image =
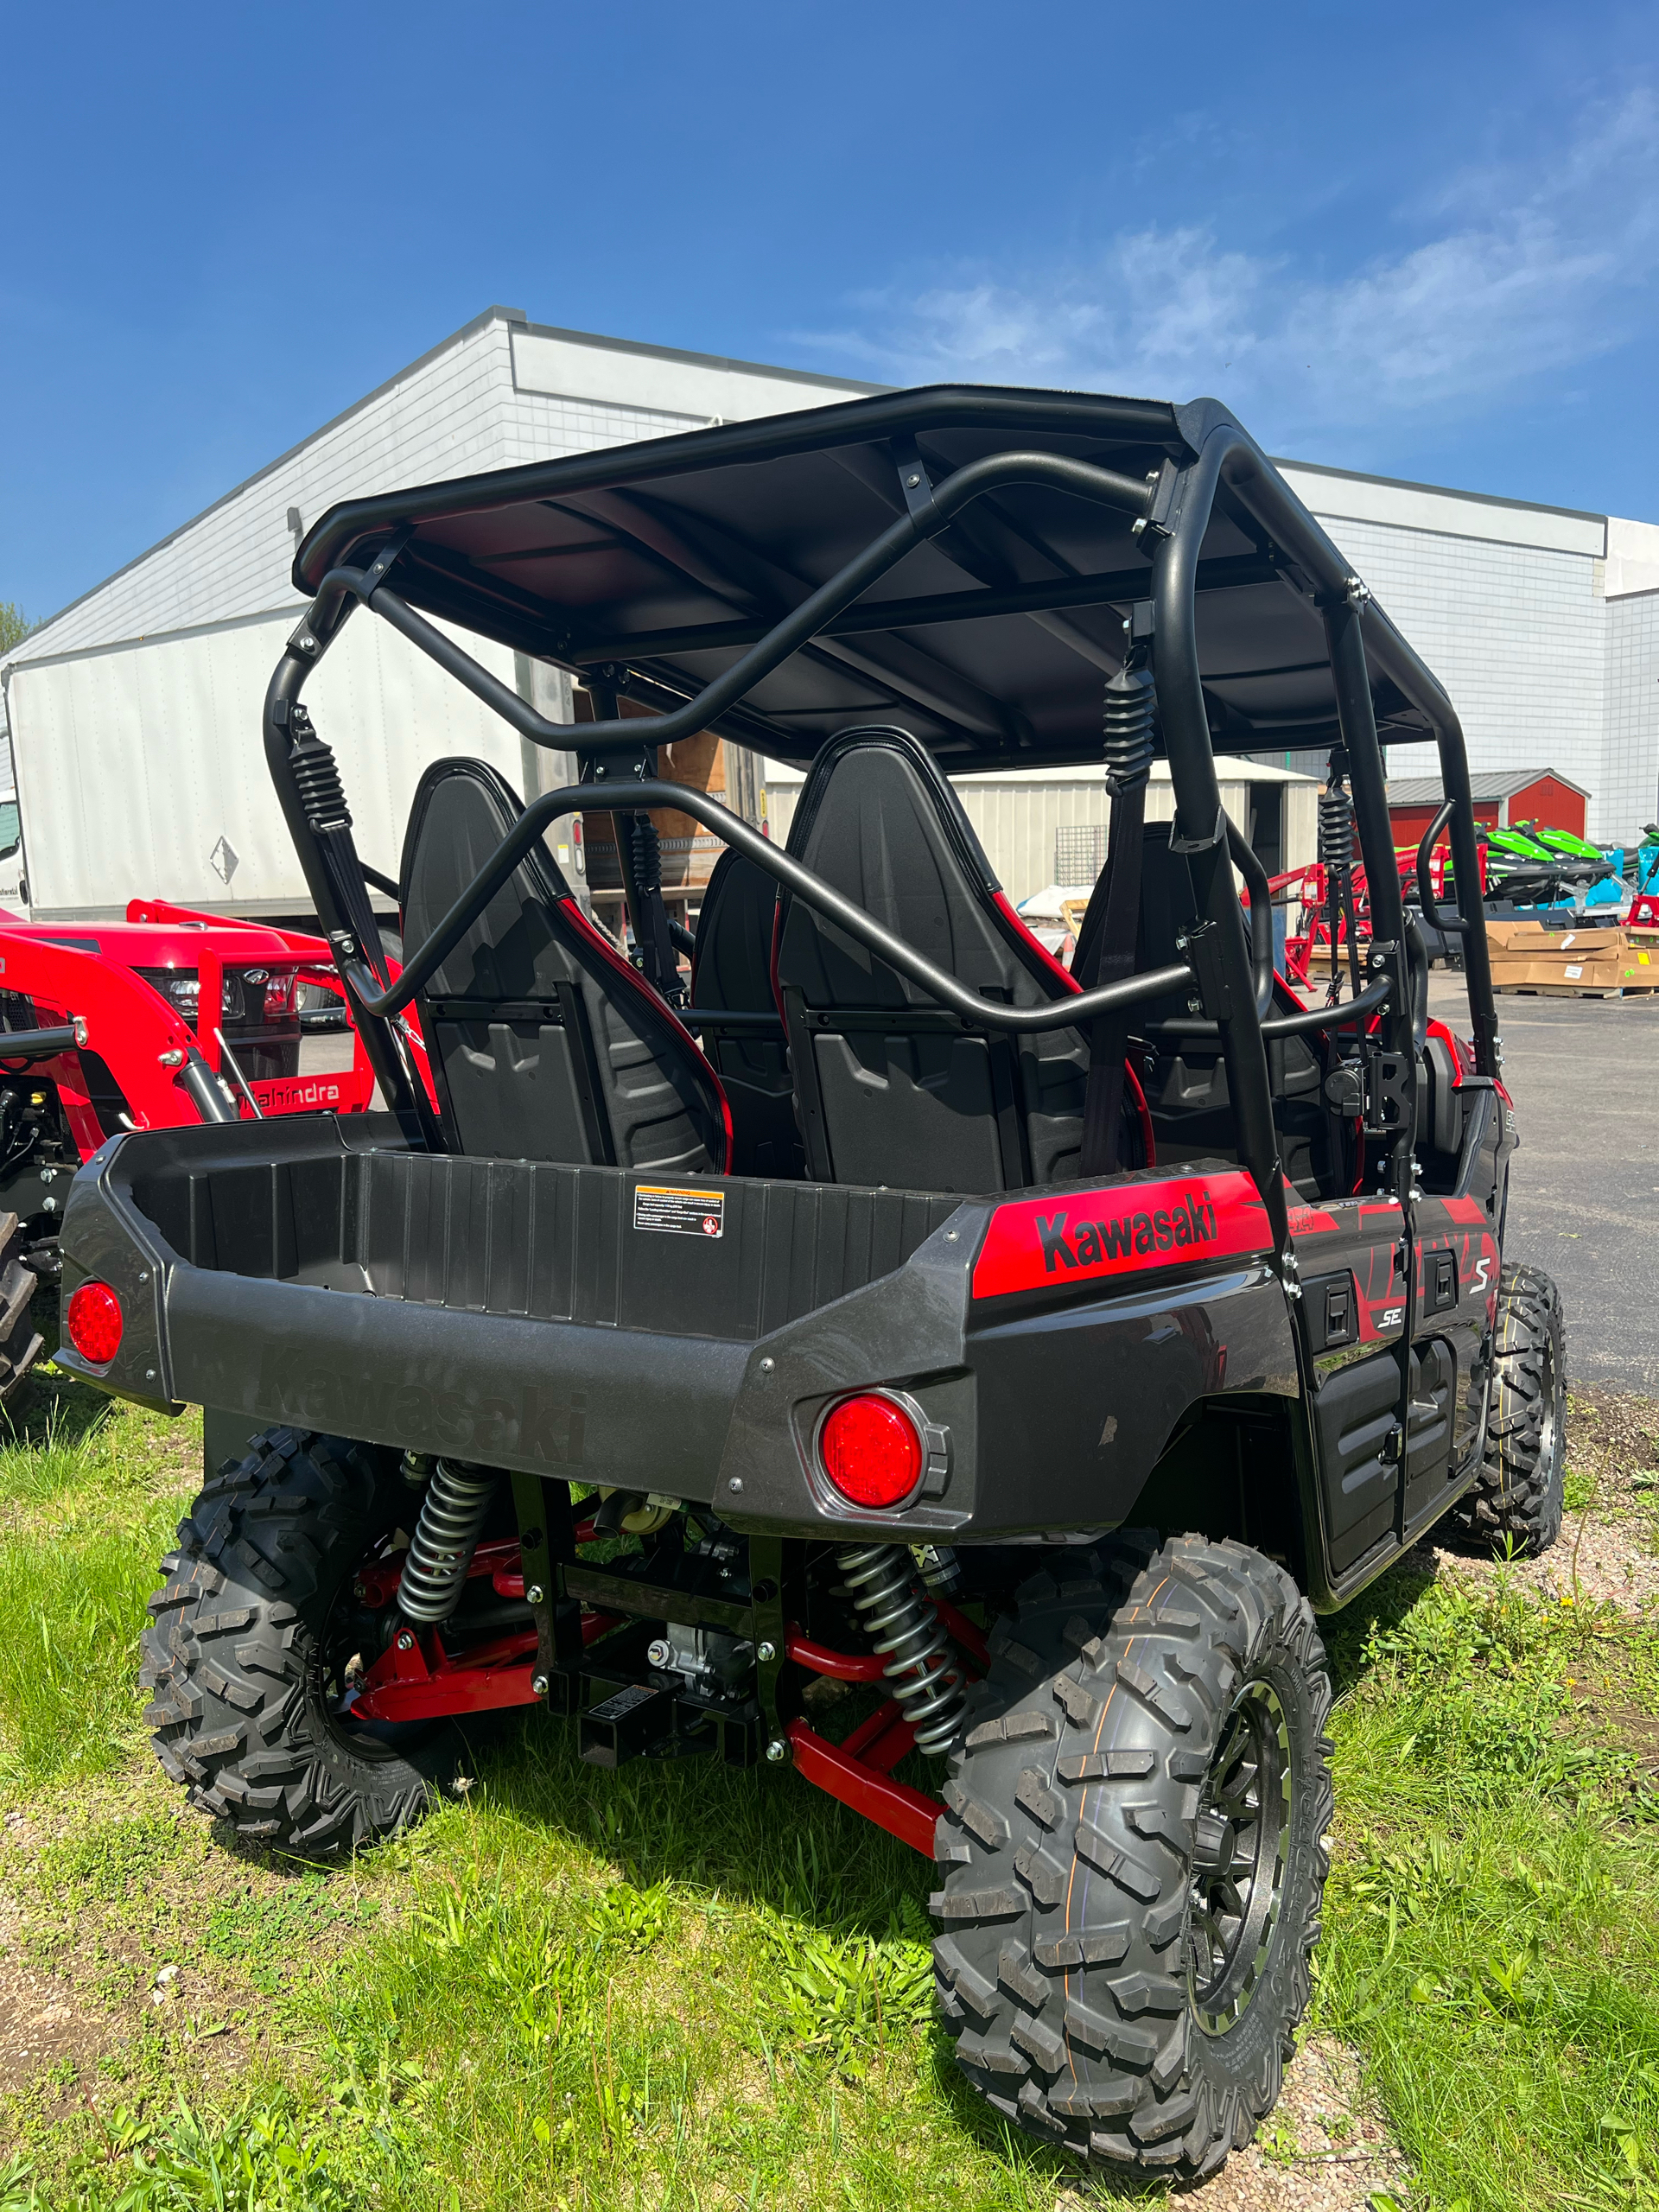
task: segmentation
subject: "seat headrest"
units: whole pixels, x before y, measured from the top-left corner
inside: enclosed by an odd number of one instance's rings
[[[410,816],[400,877],[406,926],[424,936],[437,923],[510,833],[523,810],[516,794],[494,768],[475,760],[454,759],[435,762],[422,778]],[[550,994],[564,970],[554,948],[557,932],[550,910],[571,897],[570,889],[544,844],[537,844],[470,930],[444,959],[425,988],[434,997],[531,1000]],[[442,835],[427,833],[434,809],[441,818]]]
[[[1039,976],[1043,957],[1020,925],[999,907],[1000,887],[960,801],[927,750],[906,731],[884,728],[845,732],[821,753],[807,779],[789,836],[786,850],[911,946],[972,988],[990,988],[1021,1004],[1042,1002],[1054,995],[1054,979]],[[786,901],[779,963],[779,982],[799,985],[810,1004],[931,1005],[930,996],[797,899]]]

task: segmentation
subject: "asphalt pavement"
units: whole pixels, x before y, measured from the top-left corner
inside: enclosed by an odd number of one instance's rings
[[[1515,1104],[1520,1141],[1512,1162],[1505,1258],[1534,1263],[1552,1274],[1562,1293],[1567,1320],[1568,1374],[1574,1382],[1599,1382],[1659,1397],[1659,992],[1622,1000],[1502,995],[1497,1000],[1503,1041],[1505,1084]],[[1469,1026],[1461,977],[1436,969],[1431,982],[1431,1009],[1461,1034]]]

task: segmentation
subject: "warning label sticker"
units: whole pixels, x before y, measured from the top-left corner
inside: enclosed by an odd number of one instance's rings
[[[722,1237],[725,1192],[682,1187],[637,1185],[634,1196],[633,1225],[637,1230],[694,1235],[714,1238]]]

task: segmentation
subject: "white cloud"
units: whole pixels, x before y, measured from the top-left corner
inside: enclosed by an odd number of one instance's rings
[[[1332,278],[1225,244],[1214,226],[1122,232],[1088,259],[1016,276],[988,269],[960,270],[922,289],[863,295],[844,328],[798,335],[875,376],[906,384],[950,378],[1072,386],[1181,398],[1214,392],[1272,442],[1385,416],[1457,414],[1624,343],[1634,332],[1659,260],[1659,106],[1646,89],[1586,114],[1566,150],[1544,168],[1512,162],[1459,172],[1409,213],[1420,242]]]

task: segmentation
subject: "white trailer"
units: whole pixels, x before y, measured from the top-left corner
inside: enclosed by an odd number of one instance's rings
[[[3,679],[22,825],[18,849],[0,859],[0,904],[52,922],[119,918],[130,894],[251,918],[307,915],[311,903],[267,772],[260,737],[263,698],[296,613],[283,610],[107,646],[12,660]],[[570,757],[535,748],[382,622],[352,620],[308,685],[307,702],[320,733],[336,750],[359,852],[371,866],[395,877],[414,788],[433,760],[457,754],[488,760],[521,792],[552,789],[574,771]],[[572,718],[569,679],[488,640],[454,632],[467,651],[553,721]],[[567,873],[575,875],[581,855],[555,843]]]
[[[521,310],[491,308],[41,626],[0,668],[22,815],[21,849],[0,858],[0,904],[55,920],[109,918],[136,894],[251,916],[306,913],[309,909],[260,753],[260,705],[283,637],[302,616],[289,569],[302,531],[337,499],[848,398],[870,387],[530,324]],[[526,796],[566,780],[558,756],[524,751],[516,734],[378,621],[352,622],[308,688],[308,707],[338,753],[360,850],[373,868],[395,874],[411,793],[425,764],[451,753],[489,760]],[[466,648],[553,721],[570,718],[569,679],[494,645],[468,637]]]

